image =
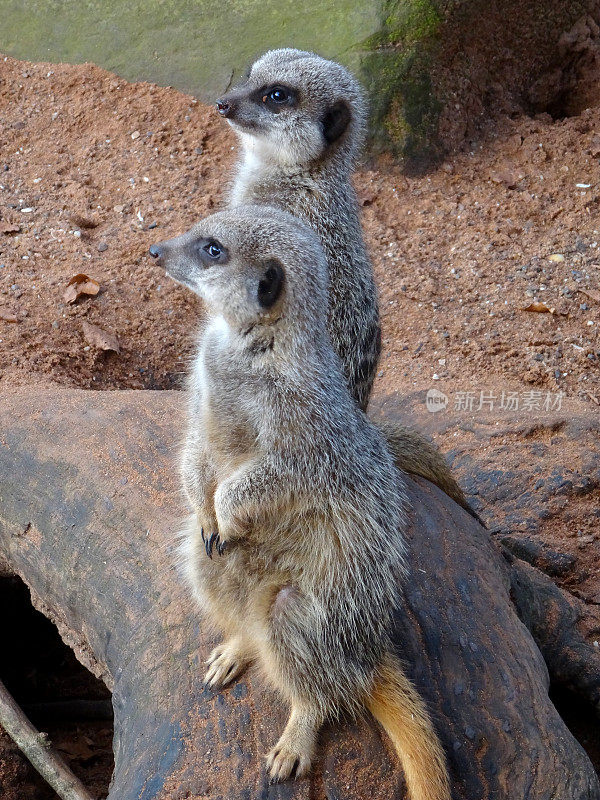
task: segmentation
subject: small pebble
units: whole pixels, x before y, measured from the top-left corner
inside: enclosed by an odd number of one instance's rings
[[[558,254],[553,254],[549,256],[549,260],[556,263],[564,262],[565,259],[564,255],[560,254],[556,253]]]
[[[124,209],[124,205],[120,204],[113,206],[113,210],[118,213],[122,213]]]
[[[98,243],[97,248],[98,252],[104,252],[109,249],[108,248],[108,244],[104,241]]]
[[[149,225],[148,226],[148,230],[151,230],[157,228],[158,226],[156,222],[154,222]]]
[[[132,141],[140,137],[140,132],[137,130],[131,134]]]

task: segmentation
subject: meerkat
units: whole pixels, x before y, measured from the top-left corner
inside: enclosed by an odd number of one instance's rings
[[[357,200],[351,181],[351,176],[363,147],[367,118],[367,106],[360,84],[343,66],[310,53],[291,48],[266,52],[251,68],[246,82],[218,100],[217,109],[238,135],[242,149],[229,201],[230,208],[245,203],[260,203],[281,208],[304,221],[317,232],[326,255],[329,273],[330,299],[328,324],[332,344],[341,361],[349,388],[359,407],[366,412],[381,350],[381,335],[377,296],[372,267],[363,239]],[[475,516],[439,450],[422,434],[403,425],[387,422],[381,426],[400,469],[427,478]]]
[[[443,751],[425,704],[406,675],[391,643],[392,613],[401,606],[402,581],[408,573],[403,532],[407,514],[404,478],[395,466],[383,436],[351,398],[340,360],[331,345],[327,324],[327,264],[316,233],[280,209],[249,205],[212,215],[181,236],[150,248],[172,277],[202,297],[208,314],[199,337],[189,383],[189,429],[182,459],[183,484],[195,514],[185,530],[185,567],[201,608],[227,638],[208,658],[207,686],[218,689],[236,678],[251,660],[258,662],[267,678],[292,707],[284,733],[266,759],[272,782],[306,775],[313,760],[318,731],[324,722],[368,708],[389,734],[400,756],[412,800],[450,800],[449,784]]]

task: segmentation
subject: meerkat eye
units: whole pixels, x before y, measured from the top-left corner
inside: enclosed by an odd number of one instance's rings
[[[289,98],[289,94],[287,90],[282,87],[274,87],[268,94],[263,97],[263,102],[267,102],[268,99],[275,103],[279,104],[287,102]]]
[[[257,102],[261,102],[270,112],[277,113],[287,108],[295,106],[298,100],[297,93],[292,89],[278,85],[259,89],[253,97]]]
[[[210,257],[214,259],[218,259],[222,252],[221,247],[217,243],[213,242],[209,242],[204,246],[204,250]]]
[[[195,251],[203,263],[207,266],[211,265],[215,263],[224,264],[228,262],[228,250],[219,242],[212,238],[202,238],[194,243]]]

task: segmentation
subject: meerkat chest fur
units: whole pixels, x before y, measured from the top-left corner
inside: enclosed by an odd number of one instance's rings
[[[190,415],[193,427],[203,432],[205,448],[210,451],[216,472],[226,474],[251,455],[257,432],[252,420],[255,415],[252,388],[244,391],[242,387],[248,383],[248,374],[240,360],[234,334],[223,316],[217,316],[209,321],[200,338],[191,376],[190,387],[191,408]]]

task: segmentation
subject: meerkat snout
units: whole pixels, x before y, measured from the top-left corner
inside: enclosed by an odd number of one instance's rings
[[[224,117],[228,117],[232,111],[232,105],[226,98],[221,98],[216,100],[216,106],[219,114]]]
[[[162,251],[159,245],[151,245],[149,248],[149,254],[154,258],[160,260],[162,257]]]

